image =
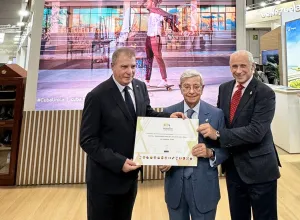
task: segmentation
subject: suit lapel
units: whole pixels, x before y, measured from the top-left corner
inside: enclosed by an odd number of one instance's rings
[[[132,81],[132,82],[134,94],[135,96],[136,110],[136,114],[137,116],[141,116],[142,115],[141,112],[142,101],[143,99],[140,86],[137,84],[135,80]]]
[[[113,97],[116,103],[121,110],[124,114],[127,119],[131,121],[133,126],[135,126],[134,123],[134,122],[131,117],[129,111],[128,111],[125,103],[121,93],[118,88],[114,81],[113,80],[111,76],[110,81],[111,85],[110,86],[110,90]]]
[[[245,90],[238,106],[235,113],[232,123],[233,126],[236,120],[239,116],[241,112],[251,97],[253,96],[257,82],[254,77],[253,78]]]
[[[200,106],[198,118],[199,120],[199,125],[206,123],[210,123],[211,118],[210,115],[210,114],[207,108],[207,104],[204,102],[200,100]],[[199,143],[203,143],[204,142],[204,138],[199,132],[199,136],[198,139]]]

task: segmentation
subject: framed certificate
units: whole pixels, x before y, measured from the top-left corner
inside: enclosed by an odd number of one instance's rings
[[[134,156],[134,161],[139,165],[160,165],[183,166],[197,166],[197,157],[192,156],[192,149],[198,142],[198,133],[196,130],[199,125],[199,120],[197,119],[166,118],[152,117],[138,117],[137,122],[135,143]]]

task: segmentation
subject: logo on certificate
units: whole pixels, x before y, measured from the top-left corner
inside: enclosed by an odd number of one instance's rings
[[[166,131],[173,131],[173,127],[172,129],[169,123],[164,123],[163,126],[163,130]]]

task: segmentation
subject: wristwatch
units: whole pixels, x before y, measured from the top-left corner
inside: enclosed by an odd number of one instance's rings
[[[218,140],[220,138],[220,134],[219,131],[216,131],[216,136]]]

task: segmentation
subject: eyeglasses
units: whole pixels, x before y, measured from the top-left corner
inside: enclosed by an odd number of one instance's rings
[[[192,88],[193,90],[194,91],[198,93],[201,91],[202,91],[202,90],[204,86],[200,85],[193,85],[195,86],[187,85],[184,84],[180,86],[180,87],[184,93],[190,92]]]

